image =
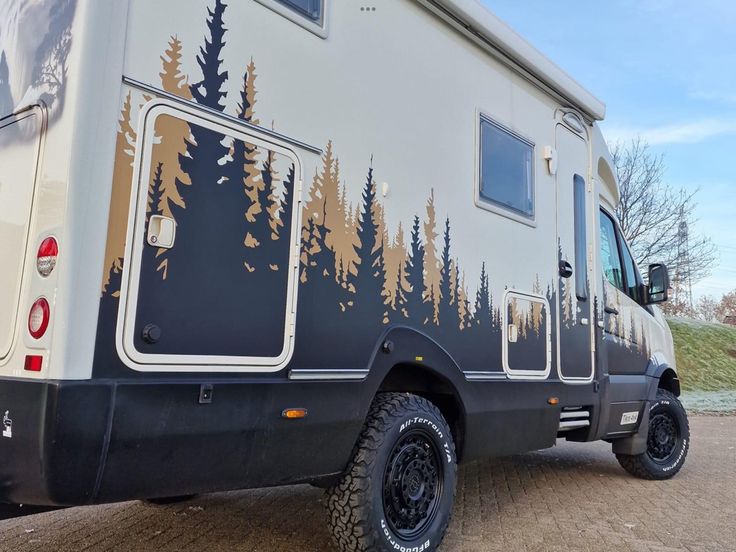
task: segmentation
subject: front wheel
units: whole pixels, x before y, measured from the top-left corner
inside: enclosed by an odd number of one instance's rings
[[[399,550],[414,550],[424,552],[436,550],[444,537],[452,511],[456,482],[456,462],[455,447],[449,427],[439,410],[426,399],[411,394],[385,393],[377,396],[372,405],[352,458],[342,479],[328,491],[327,502],[330,526],[335,543],[342,552],[385,552]]]
[[[667,390],[659,389],[655,401],[650,408],[649,426],[646,452],[639,455],[617,455],[617,459],[623,468],[631,474],[642,479],[655,480],[662,480],[671,478],[679,472],[683,465],[689,449],[690,440],[689,425],[686,411],[676,396]]]

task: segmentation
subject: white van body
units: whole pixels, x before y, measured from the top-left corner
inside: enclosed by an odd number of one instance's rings
[[[648,409],[659,386],[679,394],[671,334],[635,267],[612,216],[619,200],[614,168],[598,123],[605,116],[605,105],[474,0],[276,1],[162,0],[11,0],[0,9],[0,410],[13,419],[13,439],[0,439],[0,471],[10,482],[2,497],[13,502],[65,505],[318,480],[342,473],[376,391],[415,391],[427,382],[425,396],[446,395],[461,459],[551,447],[559,434],[578,440],[609,439],[634,455],[646,439]],[[51,236],[59,244],[56,266],[47,277],[36,270],[38,246]],[[36,339],[29,330],[29,313],[40,297],[48,300],[48,329]],[[298,405],[310,413],[298,429],[281,418],[281,412]],[[40,455],[48,470],[28,465],[27,459]]]

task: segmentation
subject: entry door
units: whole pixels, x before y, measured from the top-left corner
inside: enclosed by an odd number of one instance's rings
[[[276,371],[286,364],[293,348],[298,262],[299,197],[300,169],[298,157],[283,145],[234,123],[163,101],[144,112],[145,124],[140,157],[137,161],[138,192],[131,209],[134,220],[126,253],[124,306],[122,346],[126,357],[140,370]]]
[[[585,140],[559,123],[556,130],[556,147],[558,159],[556,178],[556,188],[558,283],[557,291],[558,371],[561,379],[570,382],[585,382],[593,380],[592,338],[592,303],[587,245],[588,241],[589,195],[586,179],[588,174],[588,148]]]

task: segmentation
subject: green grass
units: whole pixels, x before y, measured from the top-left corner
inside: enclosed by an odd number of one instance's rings
[[[667,320],[673,333],[677,358],[678,373],[683,391],[717,391],[736,390],[736,327],[678,319]]]

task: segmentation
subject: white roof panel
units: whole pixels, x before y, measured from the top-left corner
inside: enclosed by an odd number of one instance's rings
[[[568,74],[533,46],[510,27],[476,0],[429,0],[443,8],[459,20],[473,32],[492,45],[520,66],[594,120],[603,120],[605,116],[605,104],[587,90]]]

